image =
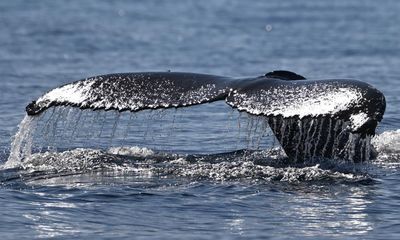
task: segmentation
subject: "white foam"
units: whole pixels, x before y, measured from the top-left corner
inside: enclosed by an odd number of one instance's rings
[[[25,169],[32,172],[41,171],[68,172],[73,173],[83,171],[95,171],[101,169],[112,169],[118,166],[119,161],[117,157],[106,153],[100,150],[92,149],[77,148],[77,149],[61,152],[48,152],[38,153],[32,154],[31,158],[25,160],[22,164]]]
[[[138,156],[145,157],[149,156],[154,155],[154,151],[145,147],[143,148],[136,146],[132,146],[130,147],[127,146],[123,147],[111,147],[108,151],[108,153],[117,155],[130,156]]]

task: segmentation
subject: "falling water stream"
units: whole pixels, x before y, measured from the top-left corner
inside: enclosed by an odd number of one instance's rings
[[[17,133],[14,135],[13,140],[11,145],[11,149],[9,157],[4,167],[8,168],[13,167],[20,166],[22,159],[29,158],[31,154],[32,148],[32,134],[34,133],[36,126],[36,117],[33,117],[26,115],[19,125]]]
[[[328,176],[335,178],[354,178],[353,174],[348,177],[349,165],[336,172],[339,166],[347,161],[339,158],[344,156],[351,161],[356,152],[356,147],[365,154],[369,154],[370,139],[361,139],[353,133],[347,140],[341,143],[341,133],[347,129],[348,123],[329,119],[312,119],[299,121],[295,119],[270,119],[260,116],[254,116],[232,110],[223,103],[213,103],[215,107],[221,109],[211,114],[207,112],[208,105],[179,109],[147,110],[135,113],[123,112],[82,110],[71,107],[54,107],[38,116],[25,116],[19,126],[12,143],[9,157],[3,168],[21,167],[27,169],[45,171],[48,178],[53,173],[69,174],[108,169],[141,172],[145,174],[169,174],[180,176],[221,180],[243,178],[296,181],[303,179],[317,179]],[[295,149],[292,157],[288,158],[281,148],[276,138],[282,145]],[[329,153],[334,157],[323,161],[326,167],[320,168],[321,161],[314,156]],[[297,161],[300,148],[306,149],[301,153],[309,160],[302,162]],[[344,146],[342,152],[335,152],[339,144]],[[197,145],[202,145],[202,152],[196,151]],[[277,134],[275,138],[270,128]],[[340,133],[334,138],[332,133]],[[355,165],[350,164],[352,172]],[[295,171],[289,169],[296,165]],[[328,133],[323,132],[328,129]]]
[[[145,147],[153,150],[174,153],[208,154],[234,151],[240,149],[259,149],[268,144],[271,133],[264,118],[236,113],[232,110],[226,111],[227,107],[222,104],[216,104],[223,110],[221,114],[214,113],[211,118],[224,121],[203,121],[208,118],[207,107],[199,106],[190,111],[186,109],[150,110],[136,113],[126,113],[82,110],[69,107],[55,107],[37,116],[26,116],[19,125],[11,146],[11,153],[5,167],[17,167],[21,162],[31,157],[31,152],[39,153],[48,151],[53,152],[74,149],[82,146],[100,149],[107,149],[111,147],[121,147],[125,145]],[[196,152],[196,144],[205,144],[210,146],[206,152]],[[222,141],[226,141],[225,145],[217,144]],[[214,137],[218,134],[219,138]]]

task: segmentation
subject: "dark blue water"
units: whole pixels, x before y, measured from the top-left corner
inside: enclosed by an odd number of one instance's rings
[[[387,111],[374,144],[380,154],[378,159],[369,163],[337,166],[333,163],[291,168],[275,163],[282,160],[280,151],[241,153],[210,159],[192,154],[226,152],[250,146],[253,150],[273,144],[267,133],[257,144],[250,141],[263,127],[254,127],[259,120],[240,115],[224,105],[216,104],[176,112],[146,113],[142,116],[119,115],[112,112],[96,114],[85,111],[80,118],[79,110],[55,110],[42,117],[36,138],[42,143],[35,146],[33,159],[18,168],[0,170],[0,239],[65,238],[222,239],[243,238],[278,239],[297,238],[400,239],[400,117],[399,112],[400,40],[400,1],[309,1],[227,1],[16,1],[0,1],[0,162],[7,162],[11,140],[25,114],[24,106],[48,90],[68,82],[90,76],[114,72],[157,71],[173,70],[231,76],[257,76],[276,69],[288,69],[310,78],[354,78],[368,82],[382,91],[387,98]],[[60,116],[62,124],[55,129],[46,123],[56,120],[51,116]],[[121,145],[128,145],[123,157],[114,154],[121,154]]]

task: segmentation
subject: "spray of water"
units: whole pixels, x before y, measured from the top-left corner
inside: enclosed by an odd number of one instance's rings
[[[17,167],[21,164],[21,159],[25,158],[29,158],[31,155],[32,143],[33,139],[32,138],[37,122],[37,118],[26,115],[19,125],[17,133],[15,135],[11,145],[11,149],[9,157],[7,161],[4,166],[4,167],[8,168]]]
[[[334,159],[347,159],[355,162],[358,155],[367,160],[371,157],[370,137],[364,137],[347,132],[349,122],[328,118],[314,119],[300,119],[270,118],[229,111],[223,114],[216,111],[212,113],[216,120],[211,123],[200,119],[211,115],[201,107],[192,111],[184,109],[152,110],[135,113],[113,113],[102,111],[81,110],[70,107],[55,107],[43,113],[38,117],[26,116],[20,124],[13,140],[9,157],[4,167],[15,167],[20,166],[22,162],[30,158],[33,150],[37,152],[54,152],[85,147],[91,147],[97,149],[108,149],[112,147],[122,147],[127,143],[131,146],[146,147],[153,150],[175,152],[186,147],[186,153],[192,153],[194,148],[207,143],[210,147],[199,147],[213,153],[234,151],[238,149],[269,150],[276,148],[275,137],[284,148],[292,151],[286,152],[294,162],[299,162],[305,159],[313,159],[321,156]],[[247,160],[247,155],[243,154],[242,159]],[[118,150],[113,149],[113,153],[119,154]],[[199,118],[199,110],[203,115]]]

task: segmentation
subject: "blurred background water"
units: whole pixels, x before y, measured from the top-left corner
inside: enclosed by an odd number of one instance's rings
[[[344,1],[291,0],[251,1],[216,0],[210,1],[165,1],[157,0],[135,1],[34,1],[6,0],[0,2],[0,161],[5,162],[8,157],[11,139],[25,113],[24,108],[31,101],[50,89],[69,82],[90,76],[115,72],[156,71],[170,70],[232,76],[257,76],[273,70],[282,69],[290,70],[309,78],[353,78],[365,81],[375,86],[385,94],[387,101],[387,110],[379,131],[389,137],[380,139],[381,148],[390,149],[391,156],[380,160],[381,166],[367,172],[368,177],[358,180],[359,175],[352,175],[340,181],[322,179],[317,181],[269,181],[248,173],[227,179],[178,177],[173,174],[145,174],[97,171],[67,176],[43,175],[39,178],[10,176],[2,169],[0,195],[0,234],[2,239],[18,238],[22,239],[59,237],[68,238],[75,236],[87,238],[143,238],[166,239],[297,238],[400,239],[400,182],[398,148],[400,120],[399,110],[400,40],[400,2],[395,0],[375,1]],[[209,146],[196,143],[195,148],[198,152],[209,150]],[[210,131],[208,137],[219,138],[219,133]],[[218,113],[219,107],[211,106],[207,111]],[[255,169],[240,165],[239,171]],[[284,168],[283,176],[290,175],[290,170]],[[219,124],[205,121],[205,126]],[[220,141],[221,148],[227,142]],[[218,146],[217,140],[212,146]]]

